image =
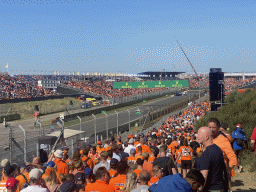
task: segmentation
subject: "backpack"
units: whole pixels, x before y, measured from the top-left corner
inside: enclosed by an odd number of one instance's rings
[[[29,186],[29,184],[26,177],[22,174],[21,174],[25,180],[25,184],[23,185],[23,189],[24,189]]]
[[[243,146],[243,140],[240,138],[236,138],[235,141],[236,139],[236,144],[239,146]]]

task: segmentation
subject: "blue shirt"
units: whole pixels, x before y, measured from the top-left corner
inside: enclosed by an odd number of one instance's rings
[[[243,148],[243,146],[241,146],[237,145],[236,139],[241,139],[245,141],[247,140],[244,130],[239,128],[236,128],[232,133],[232,138],[234,138],[233,147],[233,149],[238,149],[242,150]]]
[[[169,175],[162,178],[156,183],[152,185],[149,189],[153,192],[191,192],[191,185],[181,176],[182,175],[178,173],[174,175]]]

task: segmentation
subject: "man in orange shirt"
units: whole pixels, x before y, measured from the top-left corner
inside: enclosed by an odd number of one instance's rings
[[[105,151],[105,149],[102,144],[102,141],[98,141],[97,144],[98,146],[96,148],[97,153],[99,154],[104,151]]]
[[[118,161],[117,168],[118,176],[116,177],[112,177],[114,178],[110,179],[109,185],[113,187],[115,191],[116,192],[120,192],[124,186],[126,181],[126,173],[127,173],[129,168],[127,164],[127,162],[123,161],[119,162]]]
[[[130,151],[130,155],[127,159],[127,163],[131,163],[130,162],[134,164],[136,163],[136,159],[137,159],[135,156],[136,152],[134,148],[133,147]]]
[[[145,145],[145,141],[144,138],[141,138],[140,141],[140,145],[142,148],[142,152],[146,152],[150,153],[150,147]],[[138,147],[136,147],[136,153],[138,153]]]
[[[118,160],[114,158],[112,158],[110,162],[110,168],[109,173],[111,178],[114,177],[117,172],[117,166]]]
[[[4,169],[5,180],[1,180],[0,183],[0,190],[4,192],[7,191],[6,187],[6,183],[9,178],[14,177],[15,171],[14,167],[9,164],[5,166]],[[19,191],[18,188],[17,191]]]
[[[149,170],[147,171],[151,174],[149,175],[152,176],[152,173],[153,163],[148,162],[149,154],[147,152],[143,152],[142,155],[144,161],[143,164],[143,169]]]
[[[59,175],[62,174],[63,174],[63,173],[68,175],[69,173],[68,165],[62,160],[63,156],[63,152],[59,149],[57,149],[54,153],[55,160],[54,161],[54,162],[57,167],[57,171],[56,171]]]
[[[94,191],[101,192],[113,192],[115,191],[113,187],[110,185],[108,185],[109,179],[110,181],[110,177],[109,173],[105,167],[102,167],[98,168],[95,175],[96,179],[96,182],[94,183],[88,183],[85,188],[85,192],[96,192]]]
[[[29,181],[29,167],[25,165],[27,164],[23,163],[20,167],[20,175],[16,177],[17,181],[18,179],[19,181],[18,187],[20,191],[21,190],[23,189],[23,186],[26,182],[28,185]]]
[[[148,183],[148,185],[149,187],[155,183],[160,179],[163,177],[163,173],[161,167],[158,165],[157,165],[153,167],[152,172],[153,176]]]
[[[136,162],[137,166],[137,168],[132,172],[135,172],[137,176],[138,177],[143,168],[143,161],[144,163],[143,159],[138,158]]]
[[[153,163],[154,160],[156,156],[156,152],[155,148],[150,148],[151,152],[149,155],[148,161],[149,163]]]
[[[93,145],[90,149],[91,154],[90,152],[89,156],[94,162],[94,164],[97,164],[99,160],[100,156],[99,155],[96,151],[96,147],[94,146]]]
[[[85,148],[81,151],[83,151],[81,159],[83,163],[84,167],[89,167],[92,171],[94,166],[94,162],[89,156],[88,158],[89,149],[87,148]]]

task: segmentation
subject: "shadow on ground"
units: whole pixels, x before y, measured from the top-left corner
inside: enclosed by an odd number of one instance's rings
[[[244,186],[244,184],[242,180],[236,180],[232,181],[232,186],[236,187],[240,186]]]

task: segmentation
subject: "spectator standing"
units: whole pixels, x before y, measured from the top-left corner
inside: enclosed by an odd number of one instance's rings
[[[41,187],[42,181],[42,177],[41,179],[42,173],[39,169],[35,168],[31,170],[29,174],[29,184],[31,184],[27,187],[21,190],[21,192],[47,192],[49,191],[45,188],[43,188]]]
[[[114,177],[114,176],[117,172],[117,166],[118,160],[114,158],[112,160],[111,158],[110,165],[109,173],[111,178]]]
[[[128,172],[126,176],[126,181],[124,187],[121,191],[124,192],[129,192],[137,187],[137,183],[136,180],[137,182],[137,177],[136,173],[132,172]]]
[[[171,174],[175,174],[177,173],[174,163],[172,159],[168,157],[166,157],[166,151],[165,146],[161,146],[159,150],[160,150],[160,154],[158,158],[154,159],[153,164],[153,166],[158,165],[162,168],[163,172],[163,176],[166,176]]]
[[[256,157],[256,126],[253,131],[250,140],[251,138],[251,148],[252,152],[255,152],[255,159]]]
[[[198,132],[197,139],[198,137],[198,142],[204,146],[205,150],[202,154],[199,160],[200,162],[199,169],[204,177],[206,182],[203,188],[203,191],[205,192],[217,190],[218,191],[224,191],[224,188],[227,187],[228,183],[225,164],[224,161],[223,154],[221,150],[217,145],[213,143],[213,139],[211,130],[207,127],[201,127]]]
[[[232,132],[233,144],[233,148],[236,155],[237,160],[238,172],[241,172],[243,168],[243,166],[241,164],[241,159],[243,147],[243,143],[247,141],[247,140],[244,130],[242,128],[241,124],[237,124],[236,127],[236,129]]]
[[[136,159],[137,159],[135,156],[136,153],[135,148],[132,148],[130,151],[130,155],[127,159],[128,164],[129,163],[131,163],[135,164],[136,163]]]
[[[120,162],[121,161],[121,157],[117,154],[117,145],[116,144],[112,144],[111,147],[111,149],[113,153],[112,158],[114,158],[118,160]]]
[[[132,138],[128,141],[128,145],[124,150],[124,152],[128,153],[130,156],[130,153],[131,149],[135,149],[134,143],[134,139]]]
[[[117,144],[117,154],[121,157],[121,161],[126,161],[129,156],[129,154],[125,152],[124,153],[123,147],[120,143],[118,146]]]
[[[68,165],[62,160],[63,156],[63,152],[59,149],[57,149],[54,153],[54,158],[55,158],[54,162],[57,167],[57,173],[60,174],[65,173],[67,176],[69,173]]]
[[[150,180],[148,184],[149,186],[149,187],[155,183],[160,179],[162,178],[163,174],[163,172],[160,166],[157,165],[153,167],[152,172],[153,176]]]
[[[139,175],[140,184],[141,185],[136,188],[130,191],[133,192],[148,192],[148,187],[149,189],[148,183],[150,180],[150,175],[148,171],[146,170],[142,170]]]
[[[136,162],[137,168],[132,172],[135,172],[137,176],[138,178],[139,176],[139,175],[143,168],[143,163],[144,161],[142,159],[138,158]]]
[[[106,161],[108,156],[108,153],[104,151],[105,152],[101,152],[100,157],[100,162],[94,166],[93,173],[94,174],[96,174],[97,169],[100,167],[106,167],[107,170],[111,169],[110,168],[110,164]]]
[[[12,177],[11,176],[8,180],[7,178],[6,185],[7,192],[16,192],[16,191],[18,188],[19,180],[16,179]]]
[[[24,184],[29,183],[29,167],[25,165],[27,164],[23,163],[20,167],[20,175],[15,178],[18,180],[19,180],[19,186],[18,184],[19,191],[23,189]]]
[[[12,165],[8,164],[4,167],[4,176],[5,180],[1,180],[0,183],[0,190],[1,192],[5,192],[6,190],[6,183],[9,178],[14,177],[15,171],[15,169]]]
[[[148,152],[143,152],[142,155],[144,161],[143,164],[143,169],[146,169],[150,174],[152,177],[152,173],[153,163],[149,163],[148,160],[149,156]]]

